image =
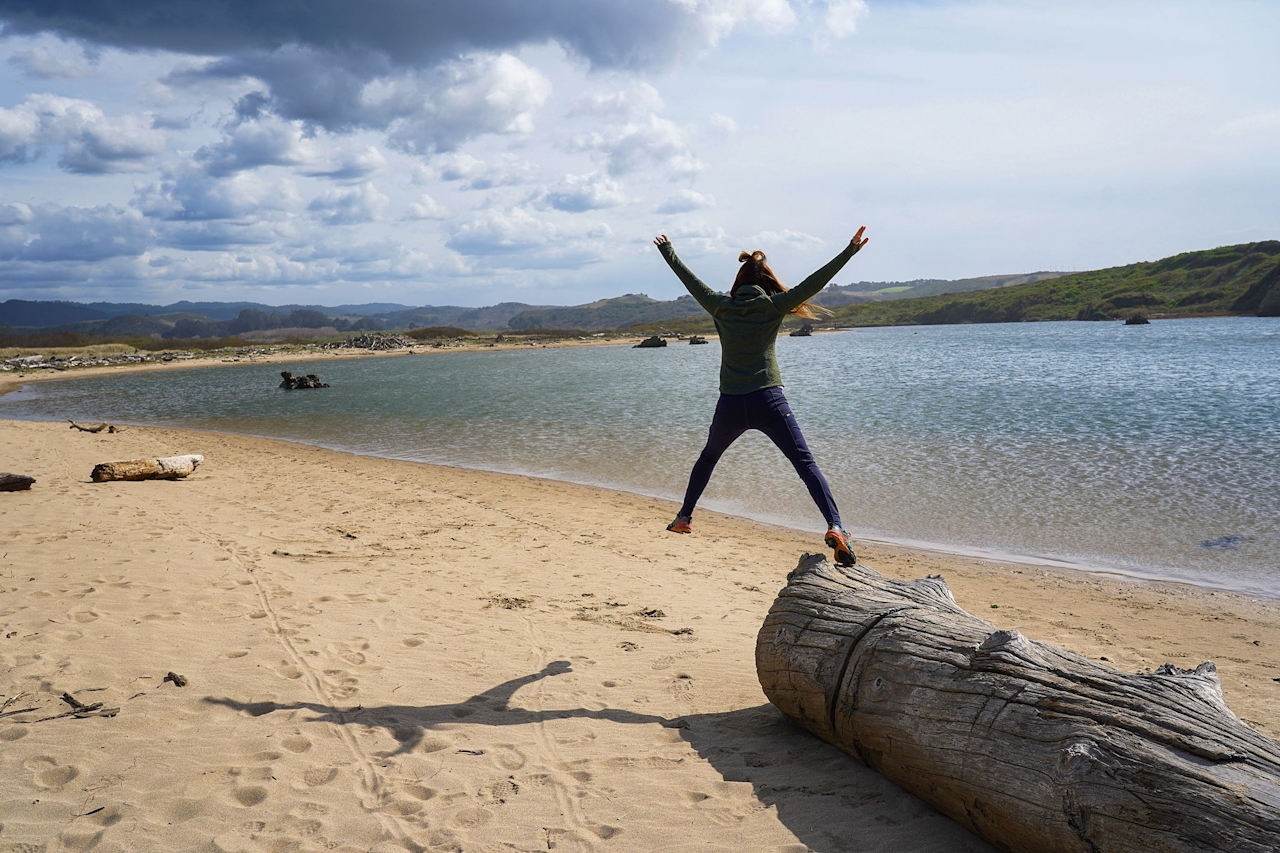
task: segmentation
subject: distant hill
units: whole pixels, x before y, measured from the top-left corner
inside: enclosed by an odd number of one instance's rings
[[[472,330],[506,330],[510,319],[527,310],[537,310],[550,307],[513,302],[505,302],[495,305],[478,308],[457,306],[426,306],[376,315],[381,320],[390,328],[451,326]]]
[[[1266,241],[1182,254],[1159,261],[1080,273],[1039,272],[949,280],[926,279],[902,282],[864,282],[829,286],[813,301],[833,311],[837,322],[852,325],[886,325],[1122,318],[1135,311],[1168,317],[1243,314],[1280,317],[1280,241]],[[475,331],[514,331],[537,328],[650,331],[708,331],[711,322],[690,295],[663,301],[640,294],[629,294],[575,306],[552,306],[507,302],[485,307],[441,306],[410,307],[394,303],[353,304],[337,306],[270,306],[259,303],[179,302],[166,306],[126,303],[9,300],[0,304],[0,324],[9,335],[62,330],[92,335],[180,338],[211,338],[279,328],[394,329],[454,327]]]
[[[985,276],[954,280],[923,279],[899,282],[860,282],[842,286],[836,285],[829,286],[814,301],[831,309],[846,304],[902,299],[1011,286],[1060,277],[1069,273],[1040,271],[1031,273]]]
[[[580,306],[543,308],[524,311],[511,318],[506,325],[513,330],[536,328],[579,329],[589,331],[598,331],[624,328],[637,324],[704,315],[703,309],[689,296],[683,296],[671,301],[655,300],[643,294],[628,294],[623,296],[600,300]]]
[[[969,292],[850,305],[835,309],[837,322],[855,325],[891,325],[1005,322],[1076,319],[1087,320],[1119,319],[1137,312],[1163,317],[1255,314],[1261,316],[1280,316],[1280,241],[1266,241],[1180,254],[1163,260],[1066,275],[1016,285]]]
[[[195,302],[183,301],[163,306],[140,303],[114,303],[106,302],[82,303],[62,301],[30,301],[11,299],[0,304],[0,325],[13,327],[50,328],[91,320],[106,320],[124,315],[153,316],[176,314],[192,314],[208,320],[230,321],[246,309],[287,313],[296,310],[317,310],[333,316],[361,317],[378,315],[404,310],[411,307],[394,303],[368,303],[330,307],[315,305],[296,305],[274,306],[253,302]]]

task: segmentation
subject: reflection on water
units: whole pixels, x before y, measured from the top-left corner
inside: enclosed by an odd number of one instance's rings
[[[787,394],[837,497],[847,524],[856,534],[1055,559],[1280,594],[1280,320],[1241,318],[1157,322],[1141,328],[1109,323],[1048,323],[862,330],[778,341]],[[719,347],[676,344],[660,350],[613,347],[442,354],[301,364],[260,365],[84,378],[35,386],[25,393],[0,398],[0,417],[103,420],[196,427],[294,439],[367,454],[557,478],[677,499],[702,443],[715,401]],[[750,432],[724,456],[702,506],[817,530],[822,520],[789,465],[764,437]],[[288,392],[276,390],[280,370],[320,372],[330,389]]]

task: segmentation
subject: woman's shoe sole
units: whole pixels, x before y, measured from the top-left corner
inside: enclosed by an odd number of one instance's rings
[[[825,538],[825,543],[834,550],[837,565],[849,567],[856,565],[856,556],[850,547],[846,538],[830,531]]]

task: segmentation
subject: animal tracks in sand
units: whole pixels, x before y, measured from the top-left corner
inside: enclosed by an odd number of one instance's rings
[[[652,670],[659,671],[670,668],[679,662],[702,656],[719,653],[719,649],[712,648],[708,649],[689,649],[673,654],[660,656],[649,665]]]

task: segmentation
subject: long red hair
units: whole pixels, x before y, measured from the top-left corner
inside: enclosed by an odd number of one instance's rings
[[[785,292],[789,289],[782,284],[767,263],[765,252],[758,250],[750,252],[742,251],[739,256],[741,266],[730,291],[731,296],[744,286],[757,285],[769,295]],[[806,302],[789,312],[805,319],[818,319],[818,311],[823,311],[820,306],[809,306]]]

